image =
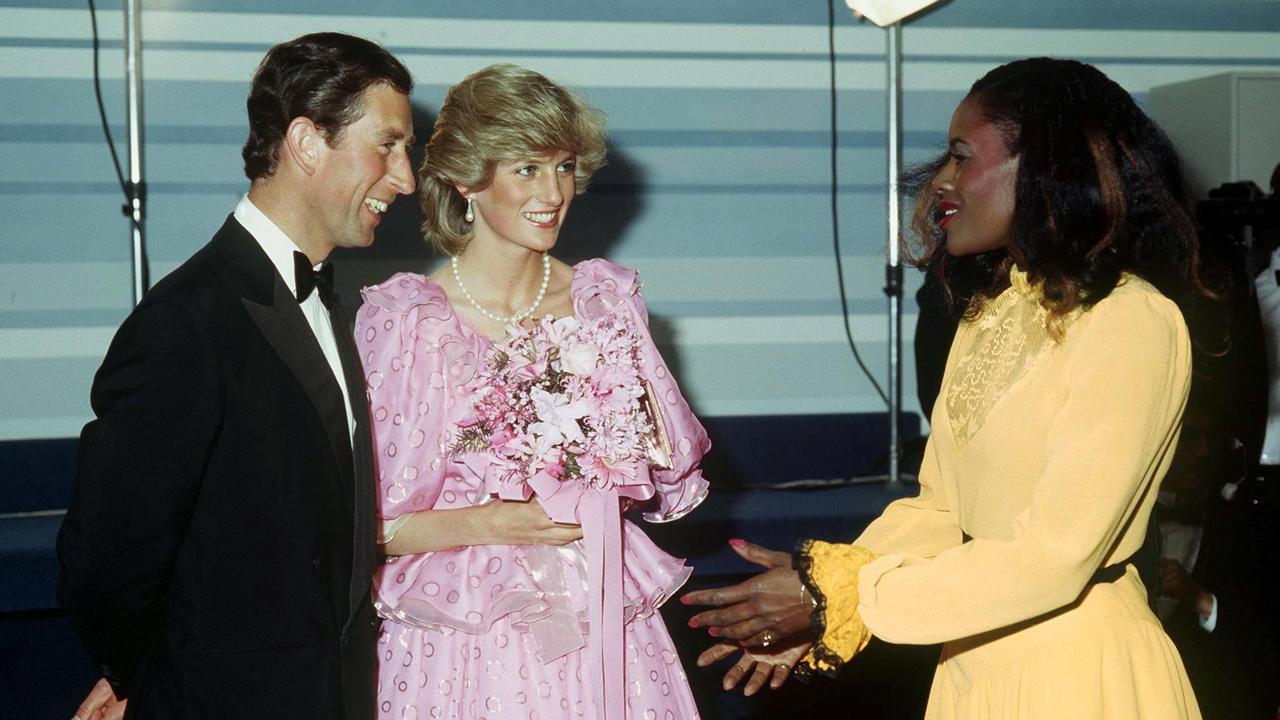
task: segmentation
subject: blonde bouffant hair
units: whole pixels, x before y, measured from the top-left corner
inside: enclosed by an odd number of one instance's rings
[[[494,64],[469,75],[449,90],[434,126],[419,173],[420,203],[424,218],[422,226],[423,237],[441,253],[451,256],[460,254],[472,237],[472,226],[464,220],[466,201],[455,188],[460,185],[477,191],[491,184],[497,163],[558,151],[571,152],[575,157],[576,194],[584,193],[592,175],[605,163],[604,115],[568,90],[536,72],[510,64]]]

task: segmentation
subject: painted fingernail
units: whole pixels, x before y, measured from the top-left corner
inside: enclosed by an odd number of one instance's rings
[[[699,621],[691,618],[688,622],[688,626],[692,628],[696,628],[700,627]]]
[[[685,605],[689,605],[691,602],[690,598],[687,596],[685,596],[680,598],[680,602]]]
[[[718,629],[714,627],[708,628],[708,634],[713,637],[718,637],[719,633]]]
[[[736,538],[732,538],[728,542],[731,546],[735,548],[740,548],[746,546],[746,541],[742,539]]]

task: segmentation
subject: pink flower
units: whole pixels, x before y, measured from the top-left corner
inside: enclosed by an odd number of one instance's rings
[[[625,458],[634,454],[635,438],[623,428],[608,424],[606,424],[592,437],[592,449],[596,455],[602,458],[612,459]]]
[[[596,481],[592,484],[598,487],[607,489],[613,487],[629,485],[635,483],[637,472],[633,461],[613,462],[605,458],[593,458],[591,466],[591,473]]]
[[[489,438],[491,445],[496,446],[501,446],[507,444],[512,438],[516,437],[509,426],[502,426],[495,429]]]
[[[596,395],[601,396],[609,394],[616,388],[627,388],[628,395],[639,396],[627,387],[632,385],[636,390],[640,390],[638,380],[634,372],[612,365],[603,365],[591,373],[591,383],[596,389]]]
[[[548,501],[553,495],[569,514],[583,488],[629,487],[638,492],[643,489],[639,471],[648,460],[642,435],[650,425],[638,402],[643,393],[638,337],[629,315],[610,304],[601,304],[599,315],[586,312],[578,317],[545,318],[533,327],[511,326],[504,341],[495,346],[466,388],[472,393],[472,416],[460,423],[454,453],[486,452],[492,460],[485,473],[487,489],[509,498],[526,498],[532,493]]]
[[[514,437],[510,439],[500,447],[514,457],[522,460],[525,465],[522,472],[527,477],[545,468],[554,467],[561,467],[560,474],[563,474],[563,451],[553,437],[545,436],[531,433]]]

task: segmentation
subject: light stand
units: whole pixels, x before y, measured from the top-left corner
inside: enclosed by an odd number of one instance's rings
[[[125,189],[127,202],[122,208],[123,213],[131,219],[131,246],[133,302],[137,306],[149,286],[143,224],[145,215],[146,188],[143,178],[142,97],[142,41],[140,0],[127,0],[125,4],[124,34],[126,89],[129,159],[129,179]]]
[[[902,320],[903,274],[900,258],[900,236],[901,204],[898,180],[901,168],[902,136],[901,104],[902,92],[901,67],[902,63],[901,44],[902,30],[901,23],[895,23],[886,29],[887,105],[887,199],[887,254],[884,291],[888,299],[889,320],[888,335],[889,352],[888,363],[889,447],[888,482],[891,487],[901,484],[900,465],[901,456],[900,417],[902,402]]]
[[[901,206],[898,179],[901,170],[902,136],[901,102],[902,96],[902,22],[910,16],[942,0],[844,0],[857,17],[867,19],[886,30],[887,185],[887,255],[884,291],[888,299],[889,324],[888,333],[888,412],[889,416],[888,483],[891,488],[901,485],[901,457],[900,416],[902,404],[902,316],[903,274],[900,260]]]

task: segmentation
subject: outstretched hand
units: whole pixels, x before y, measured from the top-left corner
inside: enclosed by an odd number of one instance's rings
[[[767,649],[758,648],[748,649],[731,642],[717,643],[700,654],[696,662],[699,667],[705,667],[731,656],[735,652],[741,652],[739,659],[727,671],[722,682],[723,689],[730,692],[744,679],[748,679],[742,690],[745,696],[751,696],[761,689],[767,682],[770,689],[778,689],[785,683],[795,665],[807,654],[813,643],[808,641],[774,644]]]
[[[690,592],[682,597],[683,604],[714,606],[719,609],[705,611],[693,616],[689,622],[691,627],[707,627],[709,635],[725,640],[739,641],[742,647],[766,648],[779,643],[796,644],[811,638],[811,618],[814,606],[797,572],[793,569],[791,556],[740,540],[731,540],[730,545],[736,553],[745,559],[766,569],[761,573],[735,586]]]

